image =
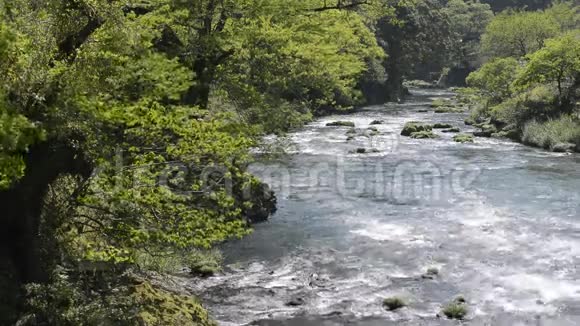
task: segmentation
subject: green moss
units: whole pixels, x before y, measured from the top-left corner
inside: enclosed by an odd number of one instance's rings
[[[439,137],[432,132],[430,131],[418,131],[420,132],[416,132],[412,133],[410,137],[414,139],[434,139]]]
[[[404,307],[407,306],[406,302],[400,298],[396,297],[391,297],[383,300],[383,307],[391,312]]]
[[[197,300],[191,297],[183,296],[155,288],[148,282],[144,282],[134,286],[132,290],[132,297],[138,309],[135,319],[138,325],[173,325],[196,326],[216,326],[217,324],[211,320],[208,313]]]
[[[470,142],[470,143],[474,142],[474,138],[473,135],[464,134],[461,134],[454,136],[453,139],[455,142],[463,143],[467,143]]]
[[[355,123],[350,121],[336,121],[328,123],[327,122],[326,126],[334,126],[351,127],[355,127]]]
[[[197,276],[204,277],[209,277],[215,275],[221,271],[222,259],[223,261],[221,254],[217,251],[199,251],[190,254],[187,259],[187,264],[192,274]]]
[[[448,106],[452,103],[448,100],[440,99],[436,99],[431,103],[431,107],[436,108],[442,107],[444,106]]]
[[[401,133],[402,136],[411,136],[413,133],[425,131],[430,131],[432,130],[432,126],[427,124],[423,124],[419,122],[414,121],[410,121],[405,124]]]
[[[467,306],[464,304],[456,302],[455,302],[448,304],[442,311],[442,312],[447,318],[452,319],[456,319],[461,320],[465,318],[468,312]]]

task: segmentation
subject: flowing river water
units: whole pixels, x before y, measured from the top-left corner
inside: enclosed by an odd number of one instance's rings
[[[221,325],[452,325],[459,323],[437,316],[443,306],[459,295],[465,296],[470,311],[464,323],[471,325],[580,325],[580,155],[550,153],[501,139],[477,138],[472,145],[452,142],[452,134],[439,133],[440,139],[417,140],[399,136],[404,123],[410,120],[449,123],[467,132],[472,130],[463,124],[466,114],[425,112],[433,99],[454,96],[449,91],[415,90],[407,102],[366,108],[351,115],[325,117],[290,135],[295,147],[293,154],[281,160],[260,162],[251,169],[277,191],[279,209],[269,222],[258,225],[249,237],[225,245],[226,268],[223,274],[204,280],[188,280],[186,287],[201,298]],[[393,296],[403,297],[409,306],[389,313],[382,306],[382,299]],[[326,127],[326,123],[337,120],[354,121],[359,134],[348,142],[346,127]],[[383,124],[375,126],[381,134],[372,136],[366,130],[372,120],[384,120]],[[431,279],[421,277],[430,268],[438,268],[439,274]],[[377,153],[355,154],[358,147],[379,149]]]

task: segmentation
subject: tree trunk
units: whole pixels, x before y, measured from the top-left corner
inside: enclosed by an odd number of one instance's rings
[[[7,190],[0,192],[0,206],[4,211],[1,218],[3,226],[0,236],[3,248],[10,248],[13,262],[18,271],[20,280],[24,283],[48,281],[49,272],[44,267],[41,256],[41,240],[39,230],[43,199],[50,184],[60,175],[65,173],[78,174],[88,177],[92,170],[91,166],[73,149],[57,144],[45,142],[32,148],[26,157],[26,175]]]

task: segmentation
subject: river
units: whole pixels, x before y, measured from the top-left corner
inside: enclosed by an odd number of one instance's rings
[[[458,322],[437,317],[441,307],[459,295],[465,296],[469,310],[465,323],[471,325],[580,325],[580,155],[556,154],[528,147],[503,139],[477,138],[472,145],[452,142],[452,134],[437,133],[442,137],[434,140],[416,140],[399,136],[404,123],[411,120],[449,123],[467,132],[473,130],[463,124],[466,114],[425,112],[433,99],[452,97],[449,91],[415,90],[406,103],[369,107],[351,115],[323,117],[289,136],[294,144],[294,152],[283,160],[259,162],[252,167],[252,171],[271,184],[278,195],[278,211],[269,222],[258,225],[249,237],[225,245],[226,268],[223,274],[204,280],[190,280],[186,286],[201,298],[221,325],[453,325]],[[409,306],[391,313],[382,308],[382,299],[392,296],[403,297]],[[326,127],[327,122],[346,119],[355,123],[360,135],[347,142],[347,127]],[[375,126],[381,134],[369,137],[362,135],[373,120],[384,120],[383,124]],[[361,147],[378,149],[379,153],[357,154],[352,152]],[[439,274],[431,279],[421,277],[430,268],[438,268]]]

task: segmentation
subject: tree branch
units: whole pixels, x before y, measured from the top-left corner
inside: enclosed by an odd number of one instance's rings
[[[351,2],[347,4],[342,4],[342,0],[338,0],[337,4],[332,6],[327,6],[326,4],[322,7],[310,9],[309,11],[317,12],[321,12],[331,10],[343,10],[355,8],[361,5],[370,3],[366,0],[356,0]]]

